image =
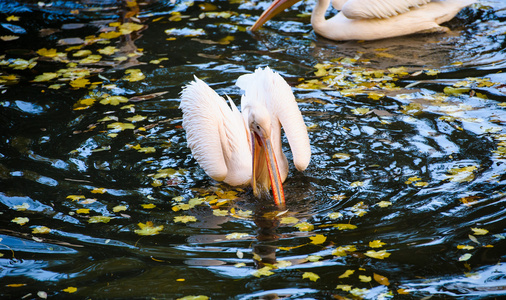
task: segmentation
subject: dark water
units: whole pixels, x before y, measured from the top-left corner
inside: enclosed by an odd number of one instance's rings
[[[306,15],[315,2],[304,2],[269,23],[255,35],[245,30],[269,3],[243,1],[126,3],[101,1],[76,3],[67,1],[49,3],[1,1],[0,105],[1,123],[0,162],[0,296],[7,299],[72,298],[142,298],[175,299],[192,295],[217,299],[330,299],[343,297],[373,299],[481,299],[506,297],[506,52],[506,11],[504,2],[497,0],[467,8],[448,24],[451,34],[410,36],[373,42],[330,42],[314,35]],[[196,75],[222,94],[227,94],[238,103],[239,90],[233,86],[237,76],[267,65],[282,74],[292,86],[309,129],[313,155],[309,168],[303,174],[292,168],[284,186],[287,197],[287,212],[280,212],[267,200],[255,200],[248,189],[235,189],[212,181],[197,165],[186,146],[178,98],[181,87]]]

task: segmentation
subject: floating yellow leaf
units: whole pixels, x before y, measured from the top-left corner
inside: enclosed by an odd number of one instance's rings
[[[433,69],[428,69],[430,70],[426,70],[425,73],[430,76],[434,76],[440,73],[440,71]]]
[[[337,277],[340,278],[347,278],[351,275],[354,274],[355,270],[351,270],[349,269],[347,270],[342,274],[339,276]]]
[[[324,243],[326,240],[327,239],[326,236],[320,234],[316,234],[318,235],[312,236],[310,237],[311,241],[311,243],[316,245]]]
[[[275,265],[275,267],[282,269],[280,268],[286,268],[292,265],[292,262],[291,262],[287,260],[280,260],[282,261],[278,261]]]
[[[364,115],[368,113],[369,113],[370,109],[369,108],[361,107],[363,108],[359,108],[353,109],[351,110],[353,114],[360,115]]]
[[[273,268],[266,266],[260,269],[259,269],[252,273],[253,276],[258,277],[265,276],[269,276],[274,274],[275,273],[270,270]]]
[[[76,212],[76,213],[81,214],[89,214],[90,210],[91,209],[79,208],[81,209],[77,209]]]
[[[93,199],[89,198],[84,200],[83,200],[78,203],[83,204],[89,204],[93,203],[97,201],[97,199]]]
[[[174,217],[174,222],[179,223],[177,222],[185,223],[192,222],[196,222],[197,220],[195,216],[178,216]]]
[[[485,229],[479,228],[471,228],[471,229],[475,235],[484,235],[488,234],[489,231]]]
[[[312,272],[304,272],[302,276],[303,279],[308,279],[315,282],[320,278],[318,275]]]
[[[228,215],[228,211],[226,210],[214,209],[213,211],[213,215],[218,216],[226,216]]]
[[[138,152],[147,153],[152,153],[156,152],[156,149],[153,147],[143,147],[139,149]]]
[[[77,288],[75,287],[68,287],[62,291],[69,293],[73,293],[77,291]]]
[[[475,166],[467,166],[469,167],[455,168],[451,169],[447,172],[451,175],[446,175],[451,181],[460,182],[468,182],[474,180],[474,175],[473,171],[474,171],[478,168]]]
[[[135,116],[127,118],[125,119],[131,122],[136,122],[145,120],[148,117],[140,115],[135,115]]]
[[[20,17],[12,15],[8,16],[6,19],[6,21],[11,22],[11,21],[15,22],[20,20]]]
[[[70,200],[74,201],[82,199],[84,199],[87,198],[83,195],[69,195],[65,198],[68,199],[72,199]]]
[[[322,256],[316,255],[311,255],[307,256],[306,260],[312,262],[316,262],[322,259]]]
[[[107,55],[112,55],[118,51],[120,50],[115,47],[111,46],[108,46],[102,49],[98,49],[98,51],[100,54]]]
[[[372,277],[364,275],[360,275],[358,276],[360,281],[363,282],[368,282],[372,281]]]
[[[34,228],[33,227],[32,233],[35,234],[46,234],[50,232],[51,230],[51,229],[45,226],[38,226]]]
[[[111,217],[105,216],[93,216],[87,221],[90,223],[108,223],[111,219]]]
[[[111,128],[117,130],[123,131],[124,130],[131,129],[135,129],[135,125],[131,123],[114,122],[116,123],[107,124],[107,128]]]
[[[466,245],[457,245],[457,249],[467,250],[471,250],[475,248],[474,246]]]
[[[125,35],[125,34],[129,34],[133,32],[133,31],[137,31],[143,28],[145,26],[141,24],[131,23],[133,22],[126,22],[128,23],[124,23],[119,26],[118,27],[120,32]]]
[[[421,187],[425,187],[429,185],[429,183],[427,182],[417,182],[413,184],[414,186]]]
[[[113,208],[113,212],[118,213],[116,212],[124,211],[128,208],[127,207],[123,205],[119,205],[114,207]]]
[[[29,222],[29,218],[25,217],[17,217],[13,219],[10,221],[18,224],[21,225],[23,225]]]
[[[444,93],[448,95],[457,96],[462,95],[460,94],[466,93],[470,91],[470,88],[466,87],[452,87],[448,86],[444,88]]]
[[[381,250],[377,251],[373,250],[370,250],[366,252],[365,255],[373,258],[380,259],[388,258],[391,254],[392,253],[389,253],[385,250]]]
[[[283,217],[282,219],[281,217],[280,224],[297,224],[295,223],[299,222],[299,219],[294,217]]]
[[[382,285],[387,286],[391,285],[390,284],[388,278],[378,274],[374,273],[373,272],[373,277],[375,281]]]
[[[145,76],[140,69],[129,69],[125,71],[125,74],[129,74],[122,79],[132,82],[139,81],[145,79]]]
[[[14,209],[18,211],[24,211],[28,209],[29,208],[29,204],[25,202],[26,203],[24,203],[20,205],[14,205],[13,208]]]
[[[90,55],[85,58],[82,59],[78,62],[81,64],[91,64],[98,63],[102,58],[102,56],[100,55],[94,54],[96,55]]]
[[[295,225],[293,226],[299,229],[299,231],[312,231],[314,229],[314,225],[311,224],[307,222],[302,222]]]
[[[339,289],[347,292],[351,291],[352,287],[351,285],[338,285],[337,284],[336,289]]]
[[[405,114],[414,116],[420,114],[423,110],[423,106],[419,103],[411,103],[408,105],[403,105],[401,111],[401,112]]]
[[[401,288],[399,289],[397,289],[397,293],[398,293],[402,295],[409,294],[410,292],[411,291]]]
[[[207,300],[210,298],[204,295],[199,295],[195,296],[193,295],[189,295],[191,296],[187,296],[180,298],[175,299],[178,300]]]
[[[80,50],[76,52],[72,55],[75,57],[83,57],[88,56],[92,54],[92,51],[90,50]]]
[[[360,181],[354,181],[356,182],[352,182],[350,185],[350,187],[359,187],[364,185],[364,182]]]
[[[57,55],[57,50],[53,48],[54,49],[50,49],[42,48],[37,51],[37,54],[41,55],[39,56],[50,57],[56,57]]]
[[[56,73],[48,72],[44,72],[44,73],[35,77],[34,82],[42,82],[51,80],[58,77],[58,74]]]
[[[373,240],[375,241],[370,241],[369,243],[369,247],[374,248],[380,248],[386,244],[386,243],[380,241],[382,240]]]
[[[335,153],[332,157],[333,159],[337,159],[348,160],[350,158],[350,154],[344,153]]]
[[[383,208],[387,207],[393,204],[391,203],[393,202],[387,201],[381,201],[375,204]]]
[[[417,181],[419,181],[422,179],[419,177],[416,176],[408,178],[408,180],[404,183],[409,184],[410,184]]]
[[[69,83],[72,87],[77,88],[82,88],[91,83],[90,82],[88,79],[84,78],[78,78],[74,80],[73,80]]]
[[[353,252],[357,251],[356,247],[352,245],[347,245],[345,246],[340,246],[333,250],[332,255],[337,256],[346,256],[348,252]]]
[[[333,200],[340,201],[346,199],[344,198],[348,198],[344,195],[336,195],[329,197]]]
[[[108,96],[100,101],[101,104],[105,105],[110,104],[108,105],[113,105],[115,106],[120,104],[121,103],[125,103],[129,101],[128,98],[127,98],[123,96]]]
[[[332,212],[334,213],[329,213],[328,216],[331,220],[332,218],[332,220],[337,219],[343,216],[341,213],[337,212]]]
[[[104,194],[107,190],[108,189],[102,188],[95,188],[90,192],[93,193]]]
[[[149,204],[141,204],[141,206],[145,209],[152,209],[156,207],[156,205],[151,203],[147,203]]]
[[[139,235],[154,235],[159,234],[160,231],[163,230],[164,225],[157,226],[155,227],[153,223],[150,221],[149,221],[144,224],[145,223],[138,223],[138,226],[142,229],[135,230],[134,232]]]
[[[357,227],[356,225],[348,224],[337,224],[333,225],[333,227],[338,228],[340,230],[347,230],[356,229]]]
[[[249,234],[245,233],[233,232],[235,233],[231,233],[226,236],[226,239],[241,239],[247,236],[249,236]]]

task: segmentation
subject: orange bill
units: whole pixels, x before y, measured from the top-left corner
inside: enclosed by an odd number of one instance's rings
[[[254,31],[261,27],[261,26],[273,17],[283,11],[287,8],[302,0],[275,0],[271,5],[270,7],[265,10],[259,18],[249,30]]]
[[[255,133],[254,132],[252,141],[253,147],[253,168],[252,185],[254,190],[254,194],[258,196],[257,177],[258,173],[261,172],[262,166],[266,164],[269,177],[274,200],[277,206],[282,208],[285,204],[284,191],[282,185],[282,180],[280,175],[276,157],[272,149],[271,141]],[[261,161],[263,155],[265,158],[265,163]]]

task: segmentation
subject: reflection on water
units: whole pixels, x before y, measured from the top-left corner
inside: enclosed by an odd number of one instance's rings
[[[104,298],[178,298],[199,294],[216,299],[325,298],[490,298],[504,296],[505,274],[506,161],[505,10],[502,1],[486,1],[465,10],[450,22],[451,34],[410,36],[371,42],[330,42],[313,34],[307,17],[300,12],[309,12],[314,2],[303,2],[253,34],[246,31],[269,2],[145,2],[62,2],[55,5],[24,1],[1,3],[0,106],[2,133],[0,147],[1,212],[0,243],[1,295],[5,298],[79,297]],[[287,211],[277,211],[270,201],[253,199],[250,189],[235,189],[212,181],[197,165],[186,146],[178,100],[181,87],[197,75],[219,93],[240,101],[234,79],[263,65],[281,73],[292,86],[309,131],[313,155],[309,168],[302,173],[292,169],[285,184]]]

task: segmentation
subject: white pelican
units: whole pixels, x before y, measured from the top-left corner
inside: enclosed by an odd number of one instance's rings
[[[204,82],[196,77],[182,90],[180,107],[183,112],[183,126],[186,131],[187,144],[197,162],[211,178],[235,186],[252,185],[255,196],[259,197],[268,193],[271,186],[274,200],[278,206],[284,206],[285,201],[282,185],[288,174],[288,161],[282,150],[281,137],[281,125],[284,130],[292,150],[295,167],[300,171],[305,170],[309,163],[311,154],[307,129],[290,87],[280,75],[267,68],[257,69],[254,73],[240,76],[235,83],[244,91],[241,100],[241,114],[229,97],[229,104]]]
[[[475,2],[475,0],[347,0],[333,0],[332,6],[341,12],[329,19],[325,19],[325,14],[329,6],[330,0],[318,0],[311,16],[311,23],[315,32],[328,39],[335,40],[373,40],[417,33],[440,32],[449,32],[448,28],[438,25],[450,20],[463,8]],[[275,15],[301,0],[276,0],[263,13],[251,28],[253,32]]]

